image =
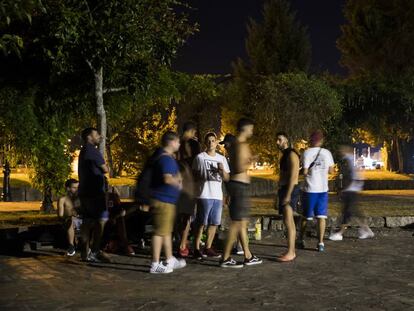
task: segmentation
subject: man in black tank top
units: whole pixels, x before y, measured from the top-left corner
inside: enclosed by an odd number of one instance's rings
[[[294,260],[296,256],[295,249],[296,229],[293,214],[299,198],[300,190],[298,186],[299,168],[299,156],[295,150],[289,147],[289,142],[287,134],[280,131],[277,135],[276,143],[278,147],[282,152],[282,156],[280,162],[280,173],[278,197],[279,214],[283,215],[284,223],[287,229],[288,251],[278,257],[278,261],[282,262],[286,262]]]

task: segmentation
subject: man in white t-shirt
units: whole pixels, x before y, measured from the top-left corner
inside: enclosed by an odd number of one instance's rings
[[[193,163],[193,170],[196,177],[196,181],[199,186],[196,223],[198,227],[195,240],[194,251],[194,258],[199,259],[203,257],[213,257],[218,258],[221,256],[211,247],[218,227],[221,223],[223,200],[222,180],[228,181],[230,169],[226,158],[215,151],[219,142],[215,133],[210,132],[205,135],[204,142],[206,146],[206,151],[197,155]],[[207,232],[207,239],[204,251],[201,252],[200,247],[201,237],[205,227],[208,227]]]
[[[305,180],[303,201],[304,211],[304,219],[302,222],[299,247],[304,247],[303,239],[306,228],[307,222],[315,217],[318,219],[318,238],[319,240],[317,248],[319,252],[323,252],[325,248],[323,240],[326,226],[326,220],[328,213],[328,175],[334,173],[334,163],[332,155],[329,150],[322,148],[324,138],[321,131],[315,131],[310,137],[310,143],[311,147],[304,152],[303,157],[303,165]]]

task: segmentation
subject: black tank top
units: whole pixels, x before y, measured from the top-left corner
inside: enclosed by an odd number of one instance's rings
[[[290,153],[293,152],[299,157],[299,155],[295,149],[289,147],[288,149],[283,150],[283,153],[280,162],[280,168],[281,174],[288,174],[290,169],[289,160]]]

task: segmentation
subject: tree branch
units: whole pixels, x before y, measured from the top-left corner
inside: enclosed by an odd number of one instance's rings
[[[117,88],[112,88],[104,89],[103,92],[104,94],[108,93],[112,93],[117,92],[124,91],[128,89],[127,87],[119,87]]]

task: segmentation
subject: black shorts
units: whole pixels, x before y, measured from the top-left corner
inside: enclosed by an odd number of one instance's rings
[[[81,214],[84,220],[108,220],[109,214],[106,204],[106,198],[105,194],[100,194],[98,195],[88,197],[84,196],[80,197],[81,207]]]
[[[227,186],[228,193],[230,197],[229,212],[231,220],[236,221],[245,220],[249,218],[250,214],[250,206],[251,208],[250,197],[248,191],[250,185],[246,183],[235,181],[230,181]]]
[[[292,207],[293,211],[296,211],[297,206],[300,199],[301,191],[299,185],[295,185],[292,191],[290,201],[290,206]],[[285,199],[288,188],[288,185],[284,185],[279,188],[278,193],[278,207],[279,213],[281,216],[284,212],[283,200]]]
[[[350,221],[352,217],[362,217],[362,214],[359,208],[357,203],[358,193],[353,191],[345,191],[341,193],[341,199],[343,203],[342,220],[342,224],[349,224]]]

